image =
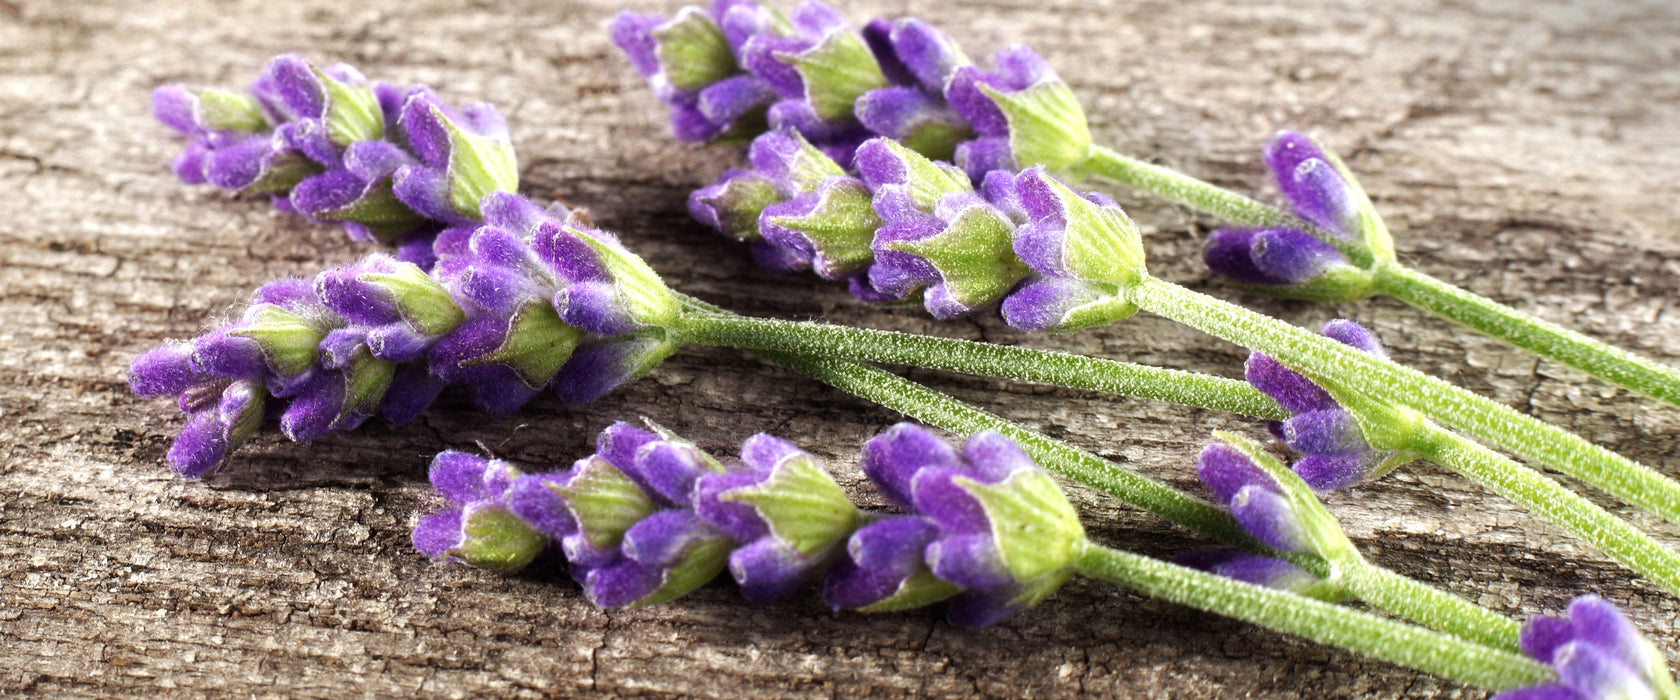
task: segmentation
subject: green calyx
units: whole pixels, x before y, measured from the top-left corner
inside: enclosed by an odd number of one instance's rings
[[[826,154],[811,144],[796,130],[788,130],[786,134],[797,141],[799,151],[789,161],[788,181],[795,192],[808,192],[814,190],[825,181],[837,177],[844,177],[848,175],[847,170]]]
[[[986,484],[967,477],[957,477],[952,481],[979,502],[992,528],[992,534],[1002,560],[1012,577],[1030,591],[1039,582],[1055,582],[1049,589],[1036,594],[1038,600],[1048,594],[1070,575],[1072,564],[1083,554],[1085,535],[1074,508],[1048,473],[1037,469],[1021,469],[996,484]]]
[[[676,89],[688,91],[699,90],[739,72],[732,49],[722,32],[708,14],[699,7],[687,6],[680,10],[675,17],[653,29],[651,33],[658,43],[657,52],[660,69],[670,85]]]
[[[736,546],[736,542],[721,534],[711,536],[694,538],[683,551],[677,564],[666,568],[660,586],[651,594],[625,607],[635,608],[667,602],[683,595],[711,581],[727,567],[729,556]]]
[[[1059,79],[1037,83],[1021,91],[1007,92],[982,83],[978,86],[1002,111],[1009,125],[1010,145],[1017,164],[1022,167],[1042,166],[1057,174],[1071,172],[1091,156],[1092,139],[1084,111],[1070,88]]]
[[[563,322],[549,302],[537,300],[529,303],[514,314],[502,345],[490,354],[464,364],[474,365],[500,363],[512,368],[531,388],[545,387],[558,370],[562,367],[578,344],[587,337],[587,333]]]
[[[828,181],[817,189],[818,201],[809,213],[797,216],[772,216],[765,223],[797,231],[810,241],[815,251],[812,262],[813,271],[826,278],[837,279],[866,268],[875,259],[871,245],[876,231],[883,224],[871,205],[871,195],[861,182],[848,178]]]
[[[774,184],[764,177],[755,175],[744,175],[727,180],[717,191],[698,196],[697,200],[714,211],[722,233],[743,242],[762,240],[762,234],[759,227],[759,216],[766,207],[784,200],[785,196]]]
[[[803,80],[806,98],[819,118],[828,122],[838,122],[851,118],[855,101],[871,90],[886,87],[890,84],[873,54],[859,35],[850,31],[833,31],[809,49],[796,53],[777,53],[776,58],[794,67]]]
[[[886,248],[907,252],[926,259],[939,271],[948,292],[953,299],[970,308],[984,305],[1002,296],[1029,273],[1029,268],[1016,256],[1012,247],[1013,224],[996,209],[977,201],[955,215],[939,234],[921,240],[887,243]]]
[[[519,181],[517,158],[512,145],[505,136],[488,136],[471,133],[453,120],[436,104],[430,106],[434,116],[446,129],[451,145],[448,166],[449,195],[452,210],[465,217],[475,219],[482,218],[479,202],[487,194],[498,191],[517,192]]]
[[[567,233],[576,237],[588,246],[609,275],[629,316],[639,324],[649,327],[667,327],[675,321],[680,311],[680,305],[673,293],[658,274],[641,258],[613,242],[597,237],[603,235],[568,223],[565,228]]]
[[[774,536],[801,557],[814,558],[849,537],[860,523],[860,513],[820,464],[808,454],[799,453],[787,457],[773,467],[770,476],[758,484],[730,490],[719,495],[719,501],[739,502],[751,505],[764,519]]]
[[[890,139],[879,139],[875,142],[891,151],[905,168],[905,184],[912,203],[920,210],[931,212],[946,194],[973,192],[971,181],[963,171],[948,164],[936,162],[909,146]]]
[[[258,304],[247,311],[242,326],[228,335],[250,338],[258,344],[271,368],[282,376],[291,377],[300,374],[311,366],[318,358],[318,346],[328,331],[309,319],[273,304]]]
[[[373,415],[377,413],[381,402],[393,379],[396,367],[395,363],[373,357],[367,346],[358,347],[348,366],[344,370],[345,380],[343,409],[340,417],[352,413],[364,415]]]
[[[1215,438],[1242,453],[1267,473],[1280,488],[1302,529],[1303,540],[1307,550],[1322,557],[1331,564],[1332,574],[1324,580],[1334,584],[1340,573],[1353,564],[1363,563],[1363,559],[1335,519],[1327,510],[1308,484],[1287,466],[1263,450],[1260,445],[1245,437],[1224,431],[1215,431]]]
[[[899,588],[891,595],[881,600],[857,609],[865,613],[893,612],[921,608],[941,601],[961,592],[961,588],[936,576],[929,570],[925,569],[901,582]]]
[[[330,141],[342,148],[359,141],[375,141],[383,138],[385,133],[384,116],[373,90],[365,85],[340,82],[311,64],[311,69],[322,88],[325,99],[325,123]]]
[[[321,172],[321,166],[295,150],[283,149],[272,151],[262,157],[259,174],[251,184],[238,191],[242,193],[259,193],[284,195],[305,178]]]
[[[481,504],[469,506],[463,515],[461,544],[446,553],[473,567],[497,573],[514,571],[530,563],[547,544],[547,538],[533,529],[522,519],[498,505]]]
[[[593,455],[573,466],[573,475],[564,485],[550,482],[547,486],[560,496],[577,522],[581,533],[590,546],[598,550],[609,550],[618,547],[628,529],[655,511],[655,505],[650,498],[633,480],[601,457]]]
[[[378,288],[397,308],[399,312],[412,329],[425,335],[438,336],[449,332],[465,320],[465,315],[441,284],[411,263],[399,262],[393,271],[381,273],[365,273],[358,276],[358,280]]]
[[[362,225],[375,240],[385,244],[394,243],[398,237],[411,231],[426,222],[426,218],[412,210],[395,196],[392,189],[392,178],[386,175],[372,184],[363,195],[340,209],[311,213],[314,218],[328,221],[353,222]]]
[[[194,120],[209,130],[251,133],[266,131],[270,126],[260,103],[252,95],[215,88],[196,88],[191,90],[196,100],[194,107]]]
[[[1043,182],[1048,185],[1062,206],[1065,222],[1062,244],[1063,266],[1074,276],[1085,280],[1111,284],[1117,288],[1121,296],[1147,274],[1140,232],[1130,218],[1117,207],[1099,205],[1078,194],[1053,177],[1043,177]]]

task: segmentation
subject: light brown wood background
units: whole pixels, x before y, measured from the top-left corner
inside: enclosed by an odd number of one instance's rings
[[[988,317],[938,324],[913,311],[864,308],[829,283],[756,271],[744,251],[689,221],[684,196],[739,157],[733,149],[681,146],[667,136],[661,109],[605,37],[614,2],[87,2],[0,0],[0,695],[360,696],[1047,697],[1479,697],[1478,691],[1101,586],[1074,582],[1045,605],[986,631],[963,632],[930,613],[832,616],[814,595],[753,607],[719,583],[672,604],[625,613],[594,610],[556,567],[505,578],[425,562],[407,543],[412,519],[435,506],[423,480],[429,456],[443,448],[486,449],[515,460],[560,465],[586,453],[593,433],[615,419],[648,416],[726,454],[754,431],[777,431],[822,455],[855,496],[879,504],[856,470],[857,445],[899,417],[729,350],[686,350],[642,381],[584,410],[541,399],[515,416],[489,420],[452,395],[410,426],[379,426],[301,446],[266,433],[206,481],[173,479],[160,460],[181,419],[169,402],[128,396],[124,372],[135,353],[222,320],[260,282],[352,260],[368,251],[336,230],[277,213],[264,201],[179,184],[166,168],[179,143],[148,116],[148,91],[170,80],[243,87],[279,51],[354,63],[379,80],[429,83],[449,100],[497,103],[513,126],[526,194],[584,204],[679,289],[741,311],[1046,346],[1238,377],[1245,352],[1151,316],[1071,337],[1027,337]],[[1270,195],[1256,150],[1275,128],[1314,128],[1345,155],[1390,220],[1404,259],[1473,290],[1673,363],[1680,363],[1680,67],[1680,7],[1670,2],[1332,2],[1151,2],[842,3],[852,18],[917,12],[945,28],[977,57],[1013,40],[1033,43],[1082,95],[1100,141],[1242,190]],[[1676,650],[1676,600],[1475,485],[1423,464],[1330,502],[1372,558],[1516,616],[1556,610],[1572,595],[1594,590],[1626,606],[1647,632]],[[1156,274],[1309,326],[1344,315],[1375,327],[1397,358],[1572,429],[1672,475],[1680,475],[1680,412],[1621,393],[1383,300],[1322,307],[1244,297],[1204,273],[1197,250],[1210,222],[1111,187],[1144,228]],[[1194,455],[1213,429],[1261,430],[1235,417],[1132,400],[912,371],[911,376],[1187,489]],[[1162,557],[1198,541],[1156,519],[1080,492],[1081,511],[1099,539]],[[1672,544],[1680,529],[1632,515]]]

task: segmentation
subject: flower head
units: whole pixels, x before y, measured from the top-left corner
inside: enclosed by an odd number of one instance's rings
[[[422,518],[416,523],[412,536],[414,546],[429,557],[457,561],[485,570],[507,572],[522,568],[543,551],[548,539],[508,507],[508,488],[523,473],[510,463],[482,458],[460,452],[450,451],[439,454],[433,461],[429,475],[433,487],[449,501],[450,507]]]
[[[747,0],[717,0],[710,9],[688,6],[669,18],[623,11],[611,24],[611,37],[669,108],[673,131],[681,141],[706,141],[734,132],[742,125],[762,124],[764,109],[777,95],[769,84],[741,68],[741,50],[753,36],[784,31],[787,21],[775,12]]]
[[[1535,616],[1523,627],[1520,639],[1521,649],[1530,656],[1553,667],[1560,678],[1556,682],[1504,692],[1496,696],[1494,700],[1607,700],[1611,698],[1676,698],[1680,695],[1661,651],[1643,636],[1614,605],[1594,595],[1585,595],[1572,600],[1565,617]]]
[[[647,371],[674,348],[663,331],[676,315],[676,299],[652,271],[608,234],[546,211],[515,195],[496,192],[484,198],[485,225],[473,231],[459,230],[440,240],[443,258],[431,272],[381,254],[318,275],[314,282],[283,280],[262,286],[237,319],[192,341],[167,345],[137,357],[129,384],[137,395],[176,395],[189,420],[168,456],[173,469],[192,478],[211,470],[259,427],[267,408],[279,415],[282,432],[298,443],[357,427],[375,414],[399,423],[417,416],[447,384],[470,386],[480,407],[495,414],[511,411],[550,387],[570,401],[588,400]]]
[[[1365,439],[1357,420],[1326,391],[1301,374],[1290,369],[1265,354],[1252,353],[1247,363],[1244,375],[1252,386],[1275,399],[1293,417],[1272,426],[1273,432],[1293,449],[1306,455],[1293,464],[1293,470],[1316,490],[1325,491],[1346,488],[1382,474],[1398,465],[1401,458],[1390,452],[1374,450]],[[1358,324],[1348,320],[1334,320],[1323,326],[1323,335],[1367,353],[1386,358],[1386,354],[1376,337]]]
[[[993,170],[1011,170],[1035,166],[1066,174],[1089,158],[1091,137],[1083,110],[1071,89],[1042,58],[1029,48],[1017,44],[997,51],[990,72],[971,65],[957,68],[945,87],[944,94],[951,107],[971,124],[976,138],[957,147],[956,162],[977,181]]]
[[[1053,480],[1011,441],[995,432],[980,433],[971,438],[960,453],[913,424],[900,424],[866,444],[861,467],[892,501],[907,506],[937,531],[923,550],[928,573],[961,589],[952,599],[948,617],[957,624],[979,628],[999,621],[1047,597],[1071,575],[1071,565],[1083,547],[1084,535],[1074,510]],[[850,570],[842,569],[843,580],[831,585],[837,596],[831,603],[852,603],[868,597],[855,594],[866,578],[878,581],[869,589],[887,594],[869,604],[886,603],[922,572],[901,557],[854,535]],[[919,585],[912,596],[927,597],[927,589]],[[915,525],[895,525],[914,531]]]
[[[247,94],[169,84],[153,92],[153,111],[159,120],[189,138],[188,146],[173,164],[178,175],[188,184],[209,183],[228,190],[271,194],[277,207],[321,221],[341,222],[355,239],[397,244],[401,259],[429,267],[432,241],[445,227],[475,225],[479,197],[494,191],[512,192],[517,186],[517,170],[505,123],[489,104],[469,105],[458,111],[444,105],[424,85],[405,89],[371,81],[344,64],[321,68],[294,54],[274,57]]]

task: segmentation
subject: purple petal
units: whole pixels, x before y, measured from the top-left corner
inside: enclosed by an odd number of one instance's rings
[[[616,608],[633,604],[653,594],[663,582],[665,570],[626,559],[618,563],[589,571],[584,582],[584,591],[592,603],[601,608]]]
[[[927,569],[924,559],[924,550],[938,535],[938,529],[932,522],[917,516],[894,516],[875,522],[856,531],[848,540],[847,555],[830,573],[824,585],[824,600],[835,609],[864,607],[881,601],[897,593],[904,581]]]
[[[1594,700],[1578,694],[1567,686],[1557,683],[1548,683],[1541,685],[1505,691],[1493,696],[1489,700]]]
[[[143,396],[168,395],[178,394],[207,379],[195,366],[193,361],[194,347],[190,343],[172,342],[137,356],[131,364],[129,383],[131,392]]]
[[[930,432],[912,423],[900,422],[864,444],[859,465],[865,474],[890,501],[902,508],[910,508],[913,502],[912,487],[916,473],[924,468],[958,468],[961,464],[961,457],[952,447]]]
[[[1575,638],[1575,630],[1569,618],[1540,615],[1531,618],[1522,628],[1519,639],[1520,648],[1526,654],[1543,663],[1550,664],[1557,649]]]
[[[960,478],[967,480],[973,478],[966,468],[950,469],[929,467],[918,470],[912,483],[913,509],[935,521],[946,534],[961,535],[991,532],[991,523],[981,505],[956,479]]]
[[[1203,251],[1204,262],[1212,272],[1244,284],[1262,285],[1283,283],[1260,269],[1254,258],[1253,251],[1256,239],[1262,231],[1255,229],[1219,229],[1210,234]]]
[[[462,505],[493,498],[485,489],[485,473],[492,467],[493,461],[459,451],[449,450],[435,456],[428,470],[428,480],[437,491],[452,503]]]
[[[1366,480],[1375,466],[1382,461],[1382,456],[1371,452],[1353,454],[1333,455],[1308,455],[1294,463],[1291,468],[1299,476],[1313,489],[1320,492],[1337,490],[1354,486]]]
[[[344,384],[342,375],[337,372],[319,371],[298,390],[281,417],[280,424],[283,433],[291,440],[301,443],[308,443],[333,431],[345,408]]]
[[[463,538],[463,511],[459,508],[452,508],[420,518],[412,532],[412,544],[427,557],[435,559],[442,557],[449,551],[461,545]]]
[[[763,81],[752,75],[737,75],[709,85],[699,92],[696,108],[706,119],[715,124],[728,125],[752,111],[769,104],[776,98],[776,92]]]
[[[972,180],[983,181],[990,173],[1002,171],[1015,171],[1017,167],[1012,146],[1006,136],[976,138],[959,144],[954,155],[954,161]]]
[[[660,440],[658,435],[650,431],[638,428],[627,422],[620,421],[614,423],[596,436],[596,453],[610,464],[622,472],[635,469],[637,455],[646,445]]]
[[[215,467],[226,458],[230,450],[223,428],[215,411],[205,410],[190,415],[186,423],[167,452],[166,459],[175,473],[187,478],[198,478]]]
[[[272,59],[265,72],[265,83],[271,87],[285,109],[296,118],[320,119],[326,114],[326,96],[323,88],[311,65],[304,59],[294,54],[283,54]]]
[[[1257,352],[1250,355],[1245,366],[1245,379],[1255,388],[1277,400],[1284,409],[1292,413],[1304,413],[1310,411],[1336,408],[1340,407],[1329,394],[1301,374],[1289,369],[1269,356]]]
[[[196,118],[196,110],[198,99],[191,90],[180,84],[170,84],[155,89],[151,96],[151,105],[154,117],[167,126],[184,135],[192,135],[200,130]]]
[[[1305,531],[1289,502],[1288,498],[1277,491],[1269,484],[1251,484],[1244,487],[1231,498],[1230,505],[1232,514],[1245,531],[1267,545],[1286,551],[1304,551],[1306,546]]]
[[[432,376],[423,363],[417,362],[399,367],[393,378],[391,386],[381,400],[380,414],[385,420],[395,424],[407,423],[417,417],[434,402],[446,385]]]
[[[273,151],[272,139],[265,134],[246,138],[232,145],[217,149],[210,153],[204,167],[204,178],[214,186],[232,190],[242,190],[255,184],[263,170],[264,159]]]
[[[1017,472],[1039,470],[1038,466],[1014,441],[995,431],[987,430],[971,436],[963,446],[963,456],[970,469],[970,476],[984,483],[999,483]]]
[[[579,532],[579,526],[563,499],[548,485],[561,477],[555,474],[528,474],[516,478],[506,490],[505,497],[508,510],[529,524],[535,530],[555,541]]]
[[[563,321],[572,326],[596,335],[613,336],[628,333],[643,327],[630,314],[623,304],[617,285],[611,282],[590,281],[570,284],[559,291],[553,299],[554,306]]]
[[[1375,335],[1357,323],[1346,319],[1335,319],[1326,323],[1321,330],[1321,334],[1336,341],[1380,358],[1387,359],[1388,355]]]
[[[1292,448],[1302,453],[1330,455],[1361,453],[1369,452],[1371,448],[1366,442],[1355,418],[1344,409],[1328,409],[1301,413],[1283,422],[1287,441]]]
[[[1242,489],[1251,485],[1258,485],[1274,491],[1277,487],[1271,476],[1245,454],[1233,447],[1222,443],[1214,443],[1205,447],[1199,456],[1197,471],[1198,476],[1220,503],[1229,504]]]
[[[738,471],[721,474],[713,473],[701,476],[694,487],[693,506],[697,515],[738,542],[751,542],[766,536],[769,531],[765,522],[754,507],[743,502],[722,500],[720,496],[731,490],[756,485],[769,476],[769,472],[751,471]]]
[[[759,433],[750,437],[741,444],[741,458],[752,470],[766,470],[773,469],[788,459],[798,457],[809,457],[809,455],[790,442],[766,433]]]
[[[1318,580],[1304,570],[1284,560],[1233,550],[1211,550],[1205,549],[1180,553],[1172,558],[1173,563],[1205,571],[1228,578],[1256,585],[1287,590],[1298,586],[1310,584]]]
[[[775,537],[764,537],[735,550],[729,556],[729,568],[740,589],[742,596],[752,601],[769,601],[787,596],[810,582],[817,568],[814,561],[801,557]]]

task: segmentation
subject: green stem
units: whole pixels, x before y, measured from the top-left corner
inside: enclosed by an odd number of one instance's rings
[[[1673,522],[1680,523],[1680,485],[1651,469],[1509,407],[1398,364],[1204,294],[1147,276],[1128,291],[1128,300],[1143,308],[1268,355],[1317,381],[1333,381],[1368,396],[1383,398],[1408,406],[1439,421],[1569,475]]]
[[[1680,556],[1622,519],[1602,509],[1544,475],[1526,468],[1483,446],[1427,421],[1419,421],[1407,446],[1407,450],[1488,486],[1501,495],[1558,524],[1630,569],[1658,583],[1672,593],[1680,594]]]
[[[1510,308],[1417,271],[1397,265],[1381,265],[1376,268],[1375,288],[1406,303],[1543,357],[1575,368],[1617,386],[1680,407],[1680,371]]]
[[[1281,591],[1255,586],[1091,543],[1074,567],[1082,575],[1122,585],[1163,599],[1370,656],[1474,686],[1499,690],[1537,684],[1554,677],[1548,668],[1515,653],[1478,644],[1443,633]]]
[[[1288,416],[1275,401],[1241,381],[1194,373],[1043,350],[844,326],[743,317],[732,314],[686,313],[674,330],[683,341],[732,347],[757,352],[836,357],[904,365],[1054,385],[1157,400],[1236,413],[1271,420],[1283,420]]]
[[[1516,621],[1459,597],[1402,575],[1389,569],[1361,561],[1343,572],[1342,583],[1359,599],[1376,608],[1386,610],[1415,623],[1491,647],[1517,652],[1520,626]]]
[[[1371,261],[1370,253],[1361,246],[1350,244],[1339,236],[1331,235],[1288,213],[1240,194],[1174,170],[1129,157],[1104,147],[1095,146],[1087,160],[1079,169],[1079,174],[1095,174],[1155,195],[1174,203],[1242,225],[1257,227],[1286,227],[1311,232],[1326,242],[1336,246],[1358,266],[1367,268]]]

